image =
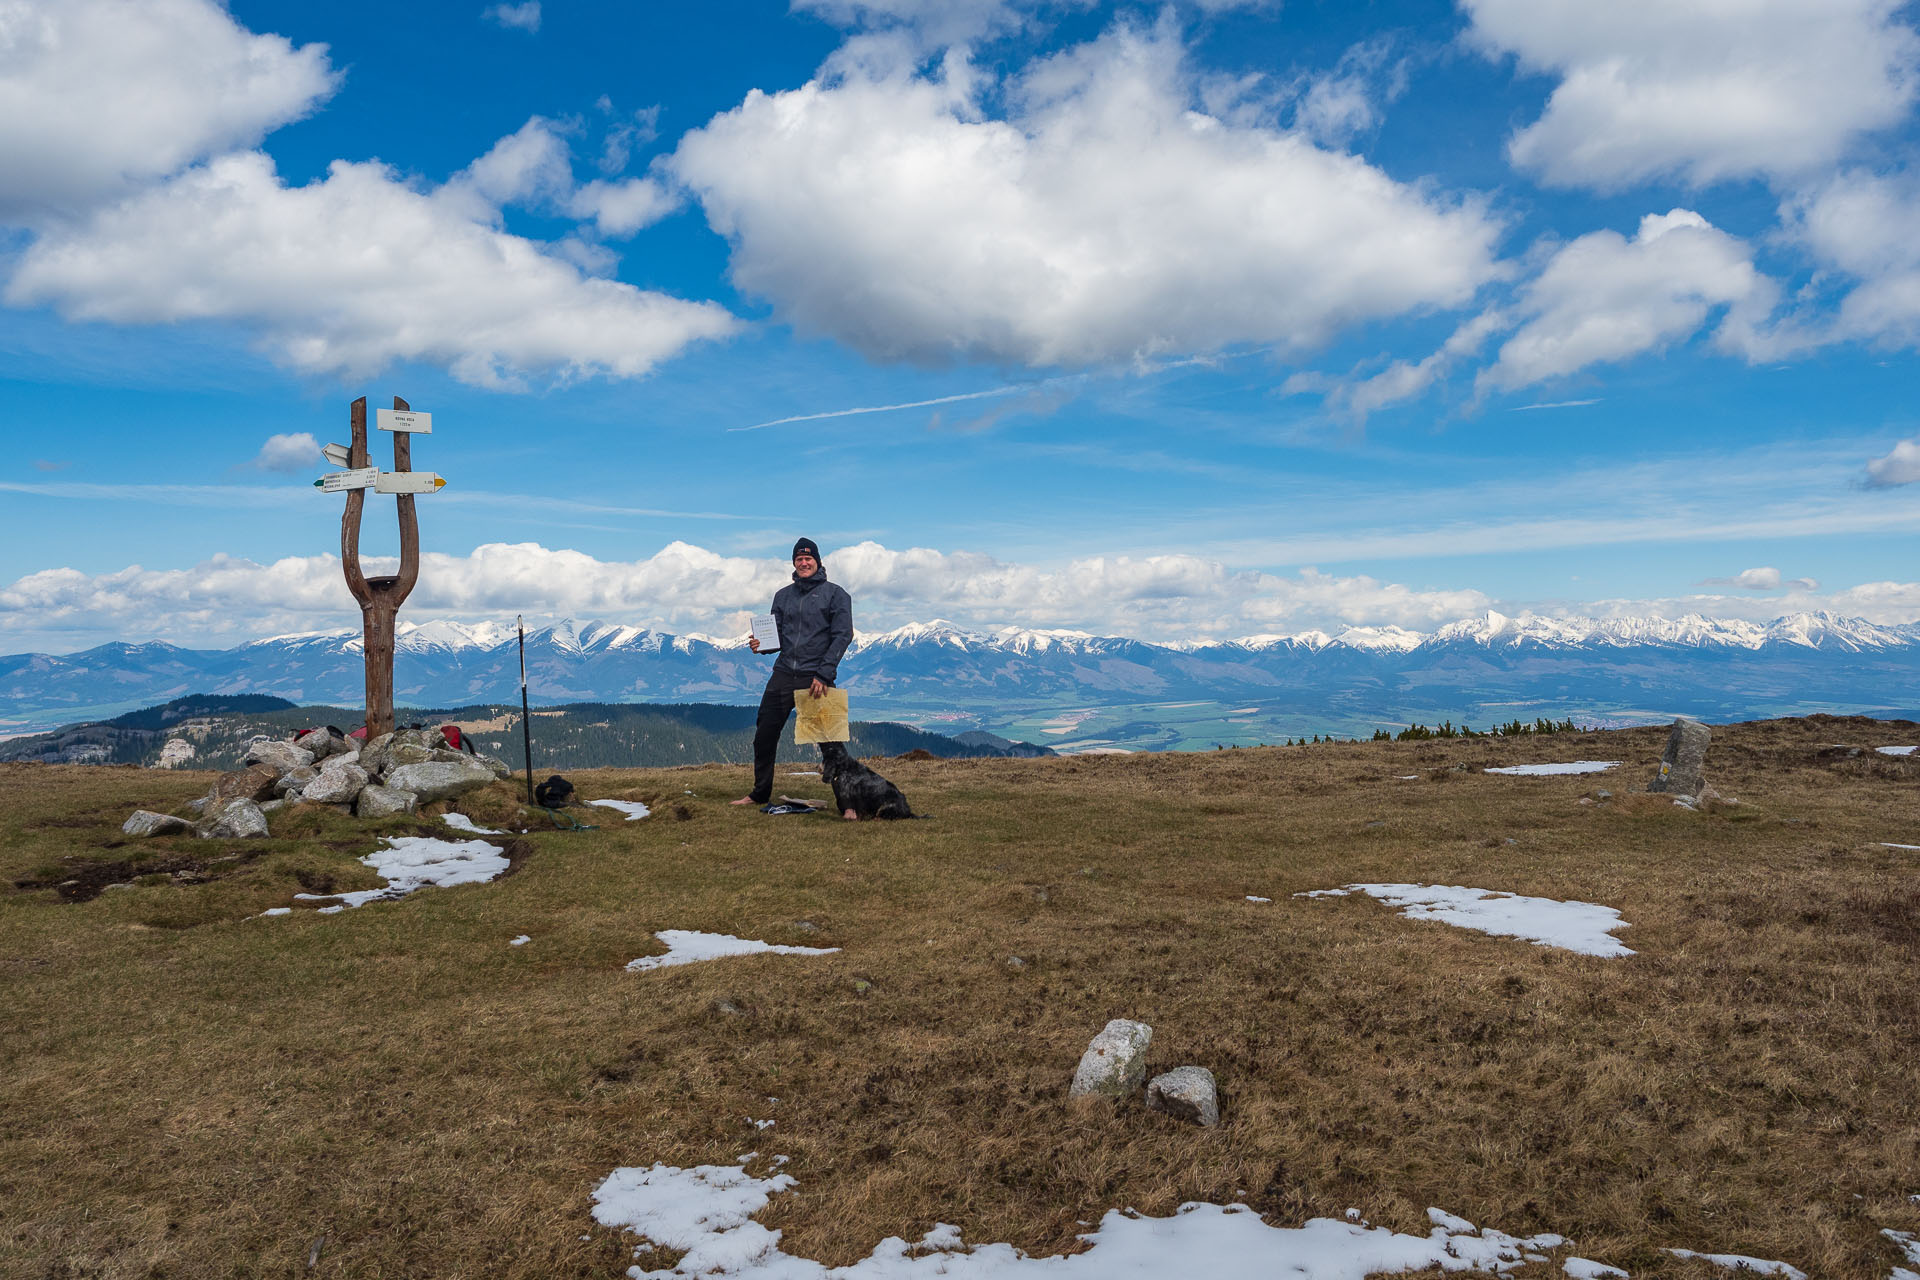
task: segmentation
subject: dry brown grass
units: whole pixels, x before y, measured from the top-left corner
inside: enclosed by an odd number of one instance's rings
[[[1878,842],[1920,843],[1920,765],[1873,755],[1822,758],[1820,743],[1920,742],[1920,726],[1814,719],[1718,730],[1709,774],[1738,805],[1695,814],[1629,791],[1652,775],[1665,731],[1033,761],[888,762],[882,767],[934,821],[864,825],[732,810],[737,768],[573,774],[584,795],[648,800],[654,819],[577,809],[598,831],[529,833],[514,876],[325,917],[244,919],[311,884],[365,888],[365,835],[340,815],[306,812],[200,883],[159,882],[63,904],[52,889],[0,892],[0,1274],[28,1276],[612,1277],[631,1265],[630,1241],[590,1223],[589,1191],[618,1164],[725,1162],[750,1149],[789,1154],[800,1186],[767,1211],[792,1252],[839,1264],[948,1220],[969,1237],[1052,1253],[1108,1207],[1164,1214],[1185,1200],[1247,1201],[1281,1225],[1357,1207],[1374,1223],[1423,1233],[1429,1204],[1514,1233],[1553,1230],[1640,1278],[1720,1274],[1659,1252],[1666,1245],[1784,1259],[1819,1277],[1883,1280],[1895,1259],[1879,1228],[1920,1229],[1920,1082],[1920,856]],[[114,846],[128,809],[175,805],[206,786],[205,775],[0,765],[4,885],[134,853],[195,859],[232,851],[189,839]],[[1617,906],[1635,957],[1601,960],[1403,918],[1370,899],[1293,900],[1300,890],[1377,880],[1465,884]],[[1220,1077],[1226,1121],[1203,1132],[1131,1104],[1070,1107],[1064,1089],[1088,1037],[1116,1015],[1151,1022],[1153,1069],[1198,1062]],[[621,969],[670,927],[845,949],[822,959],[747,957],[635,975]],[[1600,777],[1505,778],[1480,767],[1575,757],[1626,761]],[[506,784],[462,807],[492,826],[518,818],[516,791]],[[782,770],[780,790],[824,794]]]

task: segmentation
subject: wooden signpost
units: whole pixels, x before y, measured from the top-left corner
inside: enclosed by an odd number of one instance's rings
[[[393,431],[394,471],[382,472],[370,465],[365,397],[354,400],[350,409],[351,441],[343,464],[337,453],[343,448],[332,444],[322,451],[328,461],[346,468],[315,483],[326,492],[347,492],[341,531],[341,553],[346,582],[363,612],[366,724],[368,740],[393,731],[393,673],[396,615],[417,581],[419,572],[419,537],[414,494],[435,492],[446,482],[430,473],[412,473],[410,453],[411,432],[431,432],[430,414],[411,412],[408,403],[396,396],[393,411],[379,410],[379,429]],[[368,490],[396,495],[400,537],[400,569],[398,575],[367,577],[359,561],[359,532]]]

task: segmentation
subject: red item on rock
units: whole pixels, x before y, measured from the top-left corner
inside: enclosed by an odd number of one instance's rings
[[[461,731],[458,726],[449,724],[441,726],[441,733],[449,748],[456,750],[461,750]]]

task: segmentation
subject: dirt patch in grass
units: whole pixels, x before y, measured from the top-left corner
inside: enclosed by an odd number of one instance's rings
[[[1108,1208],[1170,1214],[1184,1201],[1246,1202],[1280,1226],[1356,1208],[1374,1223],[1425,1235],[1429,1205],[1514,1233],[1556,1231],[1640,1280],[1722,1274],[1662,1252],[1673,1247],[1785,1260],[1821,1278],[1883,1280],[1897,1260],[1881,1229],[1920,1231],[1919,1188],[1920,856],[1882,843],[1920,843],[1920,766],[1870,748],[1920,740],[1920,726],[1829,718],[1717,727],[1707,772],[1732,805],[1697,814],[1642,792],[1666,739],[1662,728],[1529,739],[1363,744],[1094,759],[887,761],[885,772],[941,823],[852,824],[731,810],[742,768],[571,773],[583,796],[645,801],[648,821],[585,808],[598,831],[517,830],[525,795],[502,783],[462,808],[508,850],[514,876],[339,913],[248,919],[325,876],[335,891],[373,883],[359,859],[382,833],[462,838],[430,815],[366,827],[331,811],[281,825],[242,871],[200,884],[142,885],[52,912],[45,894],[0,896],[0,1127],[0,1274],[302,1275],[312,1240],[327,1237],[316,1274],[606,1278],[634,1264],[632,1240],[591,1224],[589,1193],[615,1166],[787,1157],[799,1185],[761,1215],[791,1253],[841,1265],[941,1221],[1039,1253],[1065,1251]],[[0,772],[0,801],[27,824],[0,833],[0,873],[10,880],[97,850],[131,807],[164,808],[206,788],[206,778],[40,767]],[[1461,885],[1616,907],[1631,956],[1603,960],[1406,917],[1369,897],[1293,898],[1361,880]],[[1142,1106],[1073,1106],[1065,1089],[1089,1036],[1120,1015],[1154,1025],[1149,1069],[1207,1065],[1224,1090],[1222,1127],[1202,1132]],[[755,956],[628,974],[668,928],[843,950],[828,956]],[[1485,768],[1579,759],[1623,761],[1601,775],[1507,778]],[[828,799],[818,779],[781,778],[793,794]],[[1831,742],[1863,746],[1861,757],[1820,758]],[[137,928],[192,917],[206,928]],[[1508,1274],[1560,1275],[1555,1261]]]

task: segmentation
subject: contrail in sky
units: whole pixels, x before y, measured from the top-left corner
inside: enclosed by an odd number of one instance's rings
[[[1014,394],[1028,388],[1019,386],[1012,386],[896,404],[852,408],[790,416],[748,426],[726,429],[730,432],[748,431],[797,422],[926,407],[956,402]]]

